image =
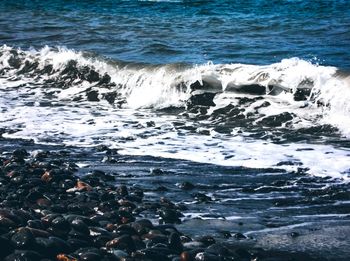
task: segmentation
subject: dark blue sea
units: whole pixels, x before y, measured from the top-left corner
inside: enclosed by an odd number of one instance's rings
[[[350,2],[345,0],[333,1],[328,0],[312,1],[285,0],[281,1],[254,0],[242,1],[122,1],[109,0],[97,1],[20,1],[1,1],[0,36],[1,42],[15,48],[20,47],[27,49],[31,47],[39,49],[46,45],[51,47],[63,46],[79,51],[85,51],[117,60],[155,64],[181,63],[200,64],[210,61],[216,64],[221,63],[269,64],[288,58],[296,57],[329,66],[350,69],[349,52]]]
[[[182,229],[194,234],[205,233],[197,227],[206,227],[205,231],[214,234],[219,230],[239,231],[252,238],[247,244],[290,251],[301,250],[335,259],[350,257],[350,192],[349,188],[350,172],[350,0],[301,0],[191,1],[187,0],[121,1],[112,0],[90,1],[44,1],[4,1],[0,2],[0,127],[1,139],[7,141],[29,140],[33,143],[32,151],[58,146],[86,150],[104,146],[118,151],[118,158],[93,156],[76,159],[82,174],[91,170],[92,165],[110,172],[133,173],[119,178],[124,184],[149,187],[158,186],[168,188],[147,194],[151,199],[155,194],[168,197],[188,206]],[[184,180],[196,184],[196,193],[207,195],[212,200],[196,202],[188,192],[180,189]],[[299,241],[288,236],[292,229],[303,236]],[[154,168],[162,170],[161,178],[151,175]]]

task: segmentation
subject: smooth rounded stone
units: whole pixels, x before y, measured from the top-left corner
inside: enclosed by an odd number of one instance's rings
[[[222,235],[225,239],[231,238],[229,237],[232,237],[231,233],[228,231],[220,231],[220,235],[221,233]]]
[[[70,224],[73,229],[80,232],[80,233],[88,235],[90,234],[90,231],[88,227],[83,220],[79,219],[75,219],[71,221]]]
[[[124,197],[128,195],[129,194],[128,191],[127,187],[124,185],[119,186],[116,190],[117,194],[120,196]]]
[[[130,223],[135,221],[135,217],[128,211],[127,211],[124,209],[119,209],[118,213],[119,213],[121,223],[125,224]]]
[[[241,233],[237,232],[239,233],[235,233],[233,236],[234,238],[239,240],[244,239],[248,238],[247,237]]]
[[[12,234],[11,241],[17,249],[18,248],[27,248],[31,247],[34,240],[34,237],[32,233],[29,228],[21,227],[23,228],[19,228],[13,236]]]
[[[236,255],[237,254],[239,257],[244,258],[251,258],[251,254],[245,249],[243,248],[239,248],[234,251]]]
[[[109,236],[113,235],[108,231],[106,229],[94,226],[95,227],[90,226],[92,227],[89,227],[90,235],[91,236],[95,237],[103,235],[108,237]]]
[[[93,188],[87,183],[80,180],[78,180],[75,187],[78,191],[92,191]]]
[[[70,244],[66,241],[60,238],[56,237],[49,237],[49,238],[53,243],[55,247],[55,248],[58,252],[65,253],[69,253],[71,252],[71,248]]]
[[[58,250],[55,245],[53,240],[49,238],[40,237],[36,237],[35,240],[34,249],[44,256],[48,256],[53,257],[58,253]]]
[[[0,237],[0,259],[3,260],[1,259],[8,255],[13,251],[13,247],[9,239],[2,237]]]
[[[104,215],[94,215],[90,217],[90,220],[96,224],[97,225],[102,221],[107,221],[108,223],[111,217],[106,215],[106,213],[102,214]]]
[[[127,251],[128,252],[132,252],[136,250],[135,244],[132,238],[128,235],[124,235],[110,241],[106,243],[106,247],[109,248],[113,248]]]
[[[131,201],[135,203],[142,203],[142,201],[143,197],[136,195],[138,194],[133,193],[128,195],[124,198],[127,200]]]
[[[50,235],[51,234],[46,231],[41,229],[39,229],[28,227],[28,228],[32,233],[34,236],[35,237],[49,237]]]
[[[292,238],[295,238],[300,236],[301,235],[297,232],[291,232],[290,235]]]
[[[176,228],[174,225],[170,224],[161,224],[154,227],[154,228],[160,231],[164,234],[169,235],[174,232],[180,234],[180,233]]]
[[[189,241],[191,242],[187,242],[183,244],[184,248],[188,249],[192,249],[205,248],[206,246],[203,242],[195,241]]]
[[[12,155],[13,157],[18,159],[22,159],[28,156],[29,156],[29,154],[25,149],[21,148],[22,149],[17,149],[13,151]]]
[[[70,214],[69,214],[65,216],[66,220],[70,223],[72,223],[74,220],[78,219],[82,221],[88,226],[96,226],[97,224],[97,223],[93,221],[88,217],[80,215]]]
[[[53,235],[53,236],[61,238],[66,238],[68,233],[69,233],[69,231],[57,229],[57,228],[50,227],[46,229],[46,231]]]
[[[181,220],[178,218],[182,216],[181,213],[175,210],[167,208],[168,209],[162,209],[158,211],[158,213],[161,218],[161,220],[165,222],[166,223],[181,223]]]
[[[96,247],[102,247],[106,246],[107,242],[109,242],[111,239],[111,237],[107,237],[107,236],[102,235],[100,236],[99,236],[93,239],[93,245]]]
[[[153,175],[157,176],[160,175],[164,175],[165,173],[162,169],[158,168],[151,168],[150,170],[150,174]]]
[[[162,236],[165,237],[161,231],[162,230],[153,229],[151,230],[146,234],[142,235],[142,238],[145,239],[151,239],[158,236]]]
[[[4,261],[34,261],[41,260],[42,258],[42,256],[38,253],[34,251],[27,250],[23,250],[21,251],[17,251],[5,257]]]
[[[112,249],[107,251],[117,258],[121,260],[123,258],[125,258],[129,256],[128,253],[127,253],[124,251],[117,249],[118,250]]]
[[[195,188],[195,186],[190,182],[186,181],[178,185],[180,189],[185,190],[191,190]]]
[[[212,201],[213,200],[212,198],[208,196],[203,193],[196,193],[192,195],[194,196],[193,197],[200,202],[204,202],[203,203]]]
[[[128,200],[124,199],[120,199],[122,200],[118,200],[118,204],[122,207],[123,207],[123,209],[127,208],[127,211],[131,212],[132,210],[136,208],[136,205],[132,202]]]
[[[75,251],[74,254],[75,255],[79,256],[79,257],[86,253],[94,253],[98,255],[101,255],[103,251],[95,247],[84,247],[86,248],[81,248]]]
[[[192,258],[189,252],[185,251],[181,253],[180,256],[180,261],[191,261],[192,259]]]
[[[70,189],[74,187],[76,183],[75,181],[68,179],[63,180],[59,181],[58,186],[60,188],[66,190]]]
[[[24,209],[19,209],[17,210],[12,210],[12,212],[15,218],[20,221],[20,224],[24,225],[28,222],[27,221],[35,218],[31,212],[23,210]]]
[[[213,254],[214,255],[223,257],[230,256],[232,254],[228,248],[219,243],[216,243],[211,245],[204,251],[207,253]]]
[[[113,205],[107,203],[110,203],[115,201],[115,195],[112,195],[114,194],[108,192],[102,191],[103,192],[99,193],[99,201],[102,203],[104,203],[103,206],[111,206]],[[108,204],[109,205],[104,205],[107,204]]]
[[[50,204],[52,204],[50,200],[46,198],[40,198],[36,200],[36,204],[40,207],[42,208],[46,208],[50,206],[52,205]]]
[[[201,252],[196,254],[195,259],[197,261],[220,261],[222,260],[221,257],[219,257],[215,255],[209,253],[203,252]]]
[[[87,247],[91,245],[91,243],[82,239],[71,238],[67,240],[67,242],[71,247],[72,250],[75,251],[79,249],[79,248],[83,248]]]
[[[53,178],[53,173],[50,171],[46,171],[41,175],[41,179],[40,177],[41,181],[43,181],[45,183],[49,183]]]
[[[130,235],[130,236],[134,235],[138,235],[137,231],[133,227],[128,224],[124,224],[117,226],[116,230],[112,231],[114,232],[121,235],[126,234]]]
[[[169,248],[179,253],[181,253],[183,250],[183,246],[180,237],[178,233],[173,232],[169,237],[168,242]]]
[[[65,205],[61,204],[52,204],[49,209],[54,212],[57,213],[65,214],[67,211],[67,207]],[[59,198],[58,199],[58,200],[62,200],[63,198],[61,197]]]
[[[25,177],[21,175],[22,176],[18,176],[11,178],[10,182],[11,180],[11,184],[12,183],[16,185],[18,185],[24,182],[25,181]]]
[[[83,253],[83,254],[79,256],[79,260],[84,261],[100,261],[102,258],[102,256],[96,253],[92,252],[86,252],[88,253]]]
[[[160,248],[155,249],[151,248],[146,248],[148,249],[139,250],[135,252],[132,253],[132,257],[136,258],[136,260],[140,259],[143,260],[162,261],[166,261],[170,260],[167,255],[168,253],[166,249],[158,249]],[[162,251],[164,250],[165,252]]]
[[[43,193],[41,192],[39,188],[34,188],[27,194],[26,199],[27,200],[32,202],[36,202],[39,199],[43,197]]]
[[[6,232],[18,226],[17,225],[15,222],[8,218],[3,216],[0,216],[0,225],[1,231],[2,229],[5,233]]]
[[[134,235],[133,237],[132,235],[133,242],[134,240],[135,247],[137,250],[145,248],[146,246],[145,242],[143,241],[142,240],[139,236]]]
[[[144,234],[148,233],[154,227],[151,221],[147,219],[140,219],[133,222],[130,224],[137,232],[137,233],[141,235]]]
[[[204,236],[199,238],[198,237],[197,241],[202,242],[205,246],[209,246],[216,243],[216,240],[211,236]]]
[[[63,254],[65,253],[61,253],[57,255],[56,258],[57,261],[77,261],[79,260],[75,257],[71,255]]]
[[[168,237],[164,235],[155,235],[151,238],[149,238],[146,244],[147,248],[155,246],[157,244],[162,244],[166,246],[167,246],[168,242]]]
[[[51,225],[52,221],[56,218],[59,217],[63,217],[59,214],[48,214],[43,217],[41,219],[42,224],[46,227],[52,226]]]
[[[71,229],[68,234],[69,239],[70,238],[79,239],[84,239],[89,238],[89,234],[84,234],[80,232],[75,230],[76,229]]]

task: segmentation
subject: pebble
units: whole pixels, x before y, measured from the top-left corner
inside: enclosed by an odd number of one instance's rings
[[[39,261],[115,261],[120,260],[185,261],[248,260],[251,256],[249,249],[240,248],[228,249],[210,235],[201,237],[194,240],[189,236],[182,234],[173,224],[181,223],[182,211],[187,209],[164,197],[154,200],[144,199],[145,191],[140,188],[128,187],[122,184],[115,184],[117,178],[100,170],[94,170],[84,176],[78,177],[74,175],[77,168],[73,162],[63,160],[72,154],[67,150],[60,152],[40,151],[30,154],[22,148],[16,150],[11,154],[4,154],[0,168],[0,260],[11,261],[18,260]],[[204,203],[214,200],[201,192],[191,196]],[[177,186],[183,190],[191,190],[196,188],[191,182],[184,182]],[[169,172],[159,168],[150,169],[151,175],[162,175]],[[97,75],[89,69],[86,75],[93,81],[98,80]],[[117,157],[118,153],[106,148],[100,148],[108,154]],[[237,239],[247,238],[242,234],[237,233],[232,236]],[[160,224],[153,224],[149,218],[158,218]],[[225,231],[224,237],[228,238],[232,235]],[[291,236],[299,236],[295,231]],[[154,191],[156,186],[148,190]]]

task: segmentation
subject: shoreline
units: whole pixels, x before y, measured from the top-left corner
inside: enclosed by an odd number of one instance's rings
[[[327,258],[314,256],[306,251],[286,251],[282,249],[262,249],[254,236],[230,230],[221,230],[221,236],[214,235],[210,229],[210,225],[225,228],[225,219],[213,216],[208,220],[200,218],[187,218],[183,223],[183,212],[187,210],[191,211],[192,205],[174,203],[172,198],[159,196],[156,191],[166,191],[168,187],[160,185],[152,189],[148,188],[147,177],[137,174],[137,179],[146,181],[144,186],[134,186],[118,181],[118,176],[100,170],[103,164],[91,161],[88,173],[80,172],[76,161],[94,156],[83,150],[64,147],[51,147],[51,151],[37,149],[43,146],[20,140],[6,140],[2,139],[2,149],[0,221],[1,234],[0,239],[4,248],[0,255],[3,260],[14,260],[18,258],[24,260],[184,260],[343,260],[339,258]],[[273,240],[281,240],[281,246],[291,240],[299,241],[299,230],[292,229],[279,236],[268,232],[264,234],[264,240],[272,246],[277,244]],[[117,156],[113,151],[100,147],[100,152],[94,151],[102,161],[105,156],[118,161]],[[134,166],[128,163],[123,167],[131,176],[125,175],[122,180],[134,179],[132,172],[138,173],[137,159]],[[24,148],[38,150],[30,156]],[[162,179],[162,173],[154,173],[157,179]],[[185,183],[183,190],[190,189],[190,183]],[[249,226],[249,219],[245,219],[244,224]],[[157,167],[156,162],[148,163]],[[160,172],[160,167],[152,170]],[[236,221],[241,227],[243,222]],[[120,165],[124,161],[119,158]]]

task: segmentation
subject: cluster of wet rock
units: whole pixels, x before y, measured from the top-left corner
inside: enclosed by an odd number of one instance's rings
[[[0,50],[0,56],[8,56],[7,63],[3,64],[0,69],[0,75],[11,78],[13,80],[18,80],[23,76],[37,79],[44,84],[44,86],[52,90],[46,95],[53,95],[52,89],[66,89],[84,82],[88,82],[90,86],[72,97],[72,101],[82,101],[87,100],[93,102],[97,102],[101,100],[105,100],[109,103],[120,107],[125,101],[117,91],[122,86],[117,86],[111,79],[110,75],[106,73],[102,74],[97,71],[93,66],[80,65],[77,60],[69,60],[63,68],[58,69],[54,69],[53,65],[49,63],[44,66],[40,66],[40,57],[31,56],[23,51],[12,49],[10,51],[2,52]]]
[[[211,236],[204,236],[194,239],[180,232],[174,224],[181,222],[181,208],[169,200],[164,198],[153,201],[145,200],[142,189],[115,184],[115,177],[98,170],[79,178],[75,173],[78,167],[74,163],[67,161],[57,152],[52,153],[40,151],[30,155],[23,149],[18,149],[10,153],[3,153],[0,159],[0,260],[57,260],[61,261],[88,260],[174,260],[188,261],[193,260],[260,260],[264,252],[260,250],[250,250],[237,247],[230,248],[219,242]],[[154,217],[146,220],[144,213]]]

